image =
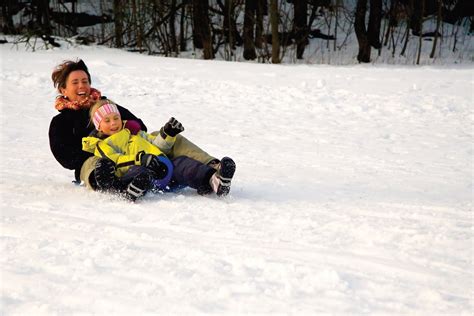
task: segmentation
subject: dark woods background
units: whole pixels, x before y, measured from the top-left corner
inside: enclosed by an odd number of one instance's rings
[[[235,61],[239,56],[247,60],[278,63],[289,54],[294,54],[294,59],[303,59],[313,41],[323,41],[329,51],[335,52],[347,47],[348,39],[355,35],[357,42],[356,53],[358,62],[370,62],[373,50],[381,52],[382,48],[403,56],[409,43],[415,41],[418,48],[418,64],[424,40],[429,40],[431,59],[435,56],[440,41],[446,36],[453,38],[450,49],[455,51],[462,38],[461,33],[473,33],[474,0],[165,0],[2,0],[1,33],[19,35],[16,39],[35,46],[40,40],[44,45],[59,46],[57,36],[87,44],[93,43],[151,54],[175,56],[198,49],[204,59],[218,58]]]

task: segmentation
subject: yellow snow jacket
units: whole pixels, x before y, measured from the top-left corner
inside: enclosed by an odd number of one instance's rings
[[[93,153],[95,156],[112,160],[116,165],[116,175],[119,177],[123,176],[131,166],[140,165],[141,163],[138,153],[142,152],[157,155],[164,154],[162,150],[159,149],[159,144],[164,142],[160,135],[156,136],[140,131],[136,135],[132,135],[131,131],[124,127],[121,131],[104,139],[93,136],[84,137],[82,140],[82,150]],[[166,136],[166,143],[171,146],[174,143],[175,137]]]

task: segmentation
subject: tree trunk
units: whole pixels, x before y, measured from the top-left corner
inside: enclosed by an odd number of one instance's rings
[[[186,22],[185,24],[186,18],[185,20],[186,14],[186,8],[187,8],[186,4],[184,5],[183,5],[181,9],[180,28],[179,39],[180,47],[180,51],[186,51],[187,47],[187,45],[185,35],[185,28]]]
[[[294,0],[294,26],[295,36],[297,48],[297,59],[303,59],[303,55],[304,53],[305,47],[308,43],[307,17],[307,0]]]
[[[426,0],[411,0],[410,3],[411,8],[412,12],[410,19],[410,25],[412,30],[412,34],[415,35],[421,36],[421,26],[423,19],[422,8],[424,5],[424,1]]]
[[[272,63],[277,64],[281,62],[280,57],[280,52],[279,29],[279,19],[278,0],[270,0],[270,11],[271,19],[272,41]]]
[[[224,11],[223,30],[224,38],[226,39],[226,43],[232,48],[230,49],[234,49],[233,40],[234,42],[234,37],[232,33],[233,31],[231,27],[231,20],[233,16],[233,11],[232,0],[225,0],[224,7]]]
[[[358,0],[357,2],[354,27],[359,46],[359,50],[357,58],[359,62],[362,62],[366,63],[370,62],[370,58],[371,48],[367,34],[365,23],[365,18],[367,7],[367,0]]]
[[[421,55],[422,45],[423,20],[424,6],[424,0],[421,1],[421,8],[419,24],[419,41],[418,54],[416,64],[419,65]]]
[[[256,25],[255,40],[255,44],[257,48],[261,49],[263,46],[263,17],[266,13],[266,0],[257,0],[256,13]]]
[[[435,36],[433,43],[432,52],[431,50],[430,58],[434,58],[437,44],[438,42],[438,35],[442,18],[442,5],[441,0],[438,0],[437,2],[438,6],[437,23],[436,25]]]
[[[406,30],[404,38],[404,44],[400,54],[401,56],[405,56],[406,48],[407,50],[409,40],[410,32],[410,27],[408,24],[406,27]]]
[[[136,0],[130,0],[131,10],[131,33],[129,40],[135,39],[136,44],[138,47],[138,26],[137,17]]]
[[[2,15],[4,22],[4,23],[1,27],[0,32],[2,32],[6,34],[15,34],[13,20],[13,16],[11,13],[13,5],[13,1],[11,0],[4,0],[5,2],[2,6]]]
[[[192,0],[192,20],[193,44],[195,48],[199,49],[203,49],[202,30],[201,31],[202,26],[202,22],[200,14],[200,1],[198,0]]]
[[[255,0],[245,0],[244,24],[244,50],[243,55],[244,59],[248,60],[252,60],[256,59],[256,55],[254,39],[254,29],[255,21],[256,5]]]
[[[224,36],[226,40],[226,41],[232,50],[235,49],[236,39],[236,32],[235,11],[235,7],[232,0],[225,0],[224,9],[224,28],[223,26]]]
[[[368,27],[368,32],[369,42],[371,46],[377,49],[381,49],[380,34],[381,23],[382,9],[382,0],[370,0],[370,9]]]
[[[397,25],[397,23],[395,15],[395,9],[399,0],[392,0],[390,4],[390,6],[388,14],[389,18],[388,27],[384,36],[383,45],[386,47],[391,36],[393,37],[393,31],[394,29]]]
[[[169,23],[170,41],[171,51],[177,55],[179,52],[176,37],[175,19],[176,15],[176,0],[171,0],[171,4],[170,13]]]
[[[36,4],[37,10],[36,15],[36,19],[38,27],[38,31],[42,34],[39,35],[51,36],[52,30],[50,23],[49,6],[49,1],[47,0],[36,0]]]
[[[204,59],[212,59],[214,58],[212,38],[210,26],[209,15],[208,16],[209,5],[208,0],[193,0],[193,14],[194,34],[193,38],[194,38],[195,47],[203,49]]]
[[[122,5],[122,0],[114,0],[113,3],[114,20],[115,36],[115,45],[118,49],[123,47],[123,22],[124,14],[123,16],[124,9]]]
[[[342,0],[336,0],[335,13],[335,20],[334,33],[333,50],[336,51],[337,49],[338,28],[339,24],[339,9],[343,7],[341,3]],[[311,23],[308,27],[308,31],[310,31],[312,26]]]

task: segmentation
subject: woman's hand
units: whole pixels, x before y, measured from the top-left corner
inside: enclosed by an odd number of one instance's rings
[[[136,135],[141,130],[141,126],[140,125],[137,121],[133,120],[127,120],[124,126],[124,128],[125,128],[129,129],[132,135]]]

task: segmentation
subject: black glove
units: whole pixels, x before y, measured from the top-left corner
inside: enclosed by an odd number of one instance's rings
[[[168,171],[168,167],[163,163],[159,160],[157,156],[152,154],[148,154],[141,152],[139,154],[138,152],[140,164],[145,167],[153,171],[156,175],[157,179],[161,179],[165,177],[166,176]]]
[[[171,117],[167,123],[162,127],[163,132],[172,137],[173,137],[182,132],[183,130],[184,132],[184,128],[180,122],[173,117]]]
[[[115,166],[114,162],[108,159],[100,158],[96,163],[94,170],[94,176],[96,187],[96,189],[103,190],[109,190],[113,189],[116,180],[115,171]],[[93,187],[95,185],[91,184]]]

